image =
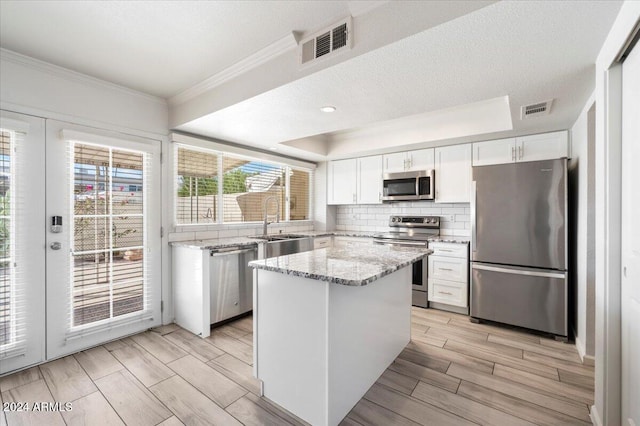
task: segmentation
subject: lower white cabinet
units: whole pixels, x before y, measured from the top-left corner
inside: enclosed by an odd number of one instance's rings
[[[461,307],[468,307],[468,287],[466,283],[451,281],[435,279],[430,278],[428,282],[428,301],[433,302]]]
[[[441,304],[464,308],[468,308],[468,298],[469,290],[468,279],[469,275],[468,270],[469,261],[467,244],[449,243],[431,242],[428,247],[435,252],[428,257],[428,298],[429,302],[435,302]]]
[[[324,237],[315,237],[314,240],[314,249],[329,248],[332,244],[332,238],[331,236],[328,236]]]

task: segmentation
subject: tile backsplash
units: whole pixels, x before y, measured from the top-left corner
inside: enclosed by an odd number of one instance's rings
[[[336,231],[370,231],[383,232],[388,230],[388,222],[391,215],[441,216],[441,235],[471,236],[470,203],[461,203],[447,204],[421,201],[423,202],[406,202],[377,205],[345,205],[337,206],[336,223]]]

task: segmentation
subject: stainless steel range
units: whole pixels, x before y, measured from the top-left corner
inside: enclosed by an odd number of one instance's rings
[[[404,246],[416,246],[427,247],[429,238],[438,236],[440,231],[440,218],[436,216],[390,216],[389,223],[390,228],[389,232],[374,235],[374,243],[378,244]],[[426,259],[413,263],[412,285],[412,305],[422,307],[428,307],[427,290],[427,278],[428,272],[427,267],[428,263]]]

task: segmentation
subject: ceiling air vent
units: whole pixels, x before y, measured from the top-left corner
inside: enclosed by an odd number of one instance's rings
[[[521,107],[521,119],[525,119],[540,116],[549,114],[552,105],[553,99],[546,101],[528,105]]]
[[[317,32],[301,41],[299,45],[301,64],[306,64],[314,61],[322,57],[327,57],[344,50],[349,50],[351,47],[351,29],[352,21],[350,16],[322,30]]]

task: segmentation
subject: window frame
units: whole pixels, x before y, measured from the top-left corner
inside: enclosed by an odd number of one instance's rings
[[[172,158],[170,175],[173,182],[172,189],[172,223],[174,228],[213,227],[239,227],[260,225],[263,221],[252,221],[224,222],[224,202],[220,206],[216,221],[197,223],[179,223],[178,218],[178,152],[179,148],[211,154],[217,157],[218,196],[222,196],[223,188],[223,162],[225,156],[274,165],[285,169],[285,215],[280,222],[288,224],[304,224],[313,222],[314,183],[316,164],[311,162],[289,158],[243,148],[211,140],[196,138],[191,136],[173,133],[171,137],[172,145],[171,154]],[[290,177],[290,170],[299,170],[309,173],[309,180],[308,219],[290,220],[290,210],[289,201],[291,196]]]

